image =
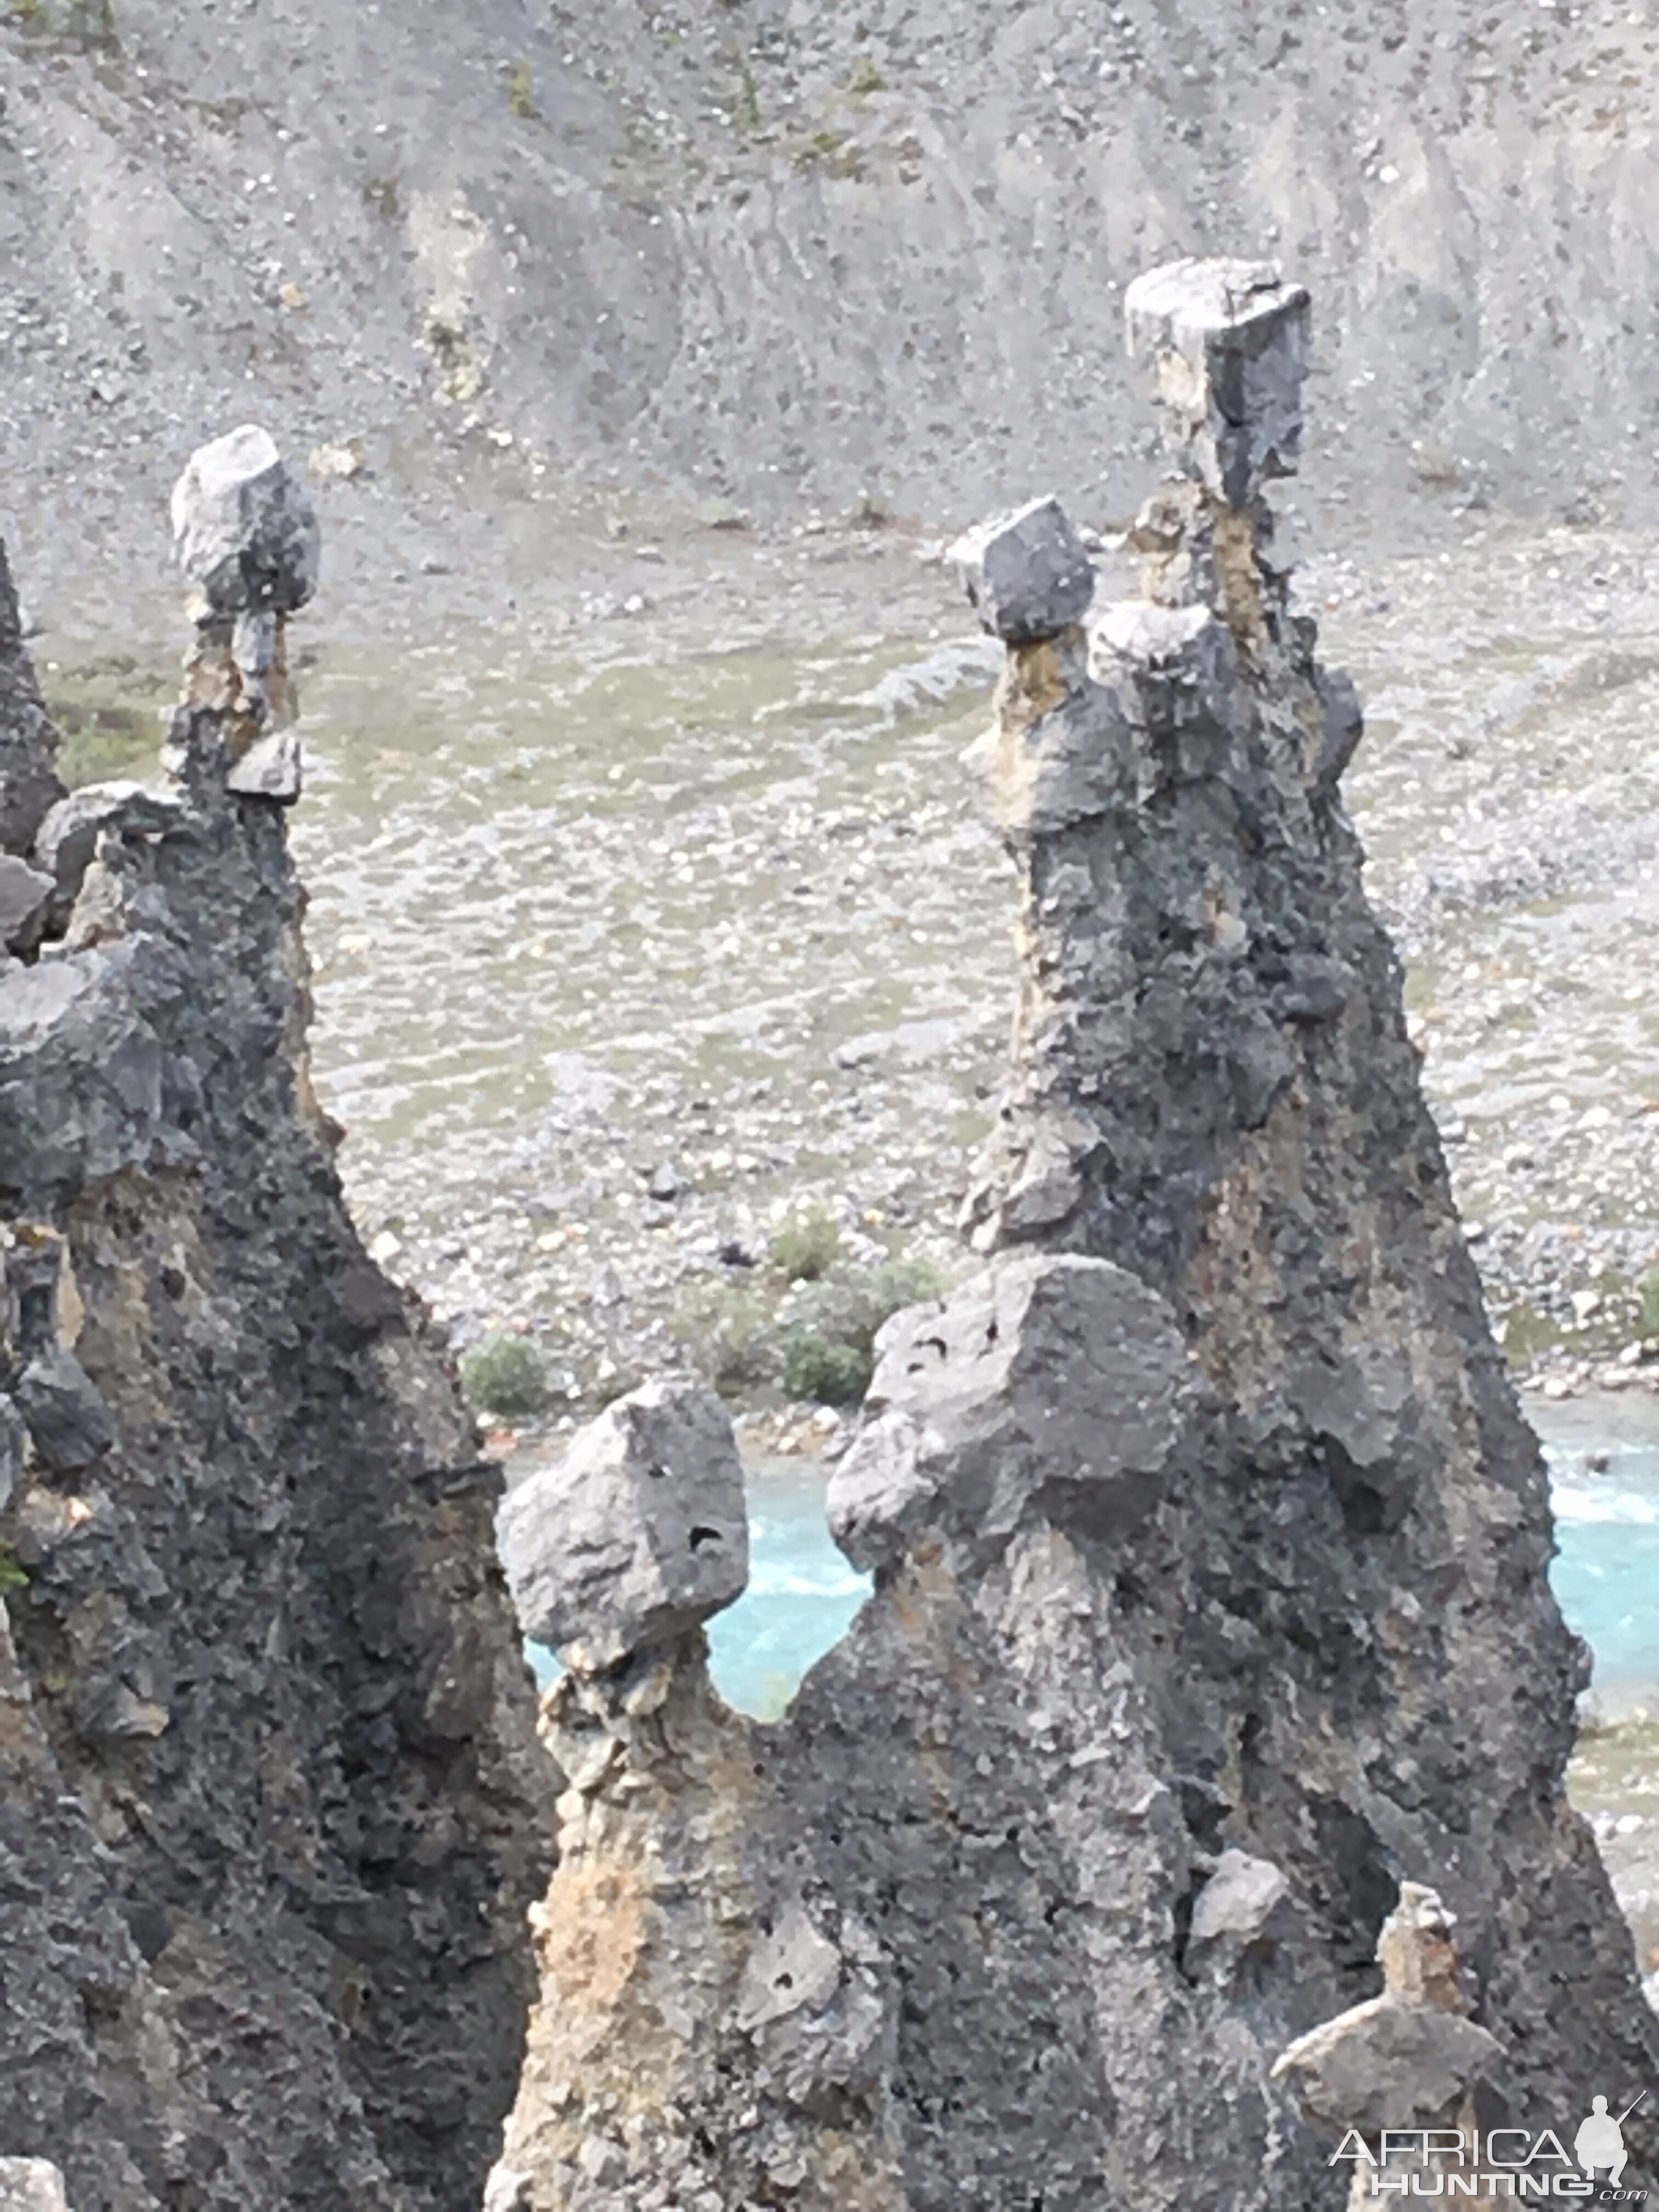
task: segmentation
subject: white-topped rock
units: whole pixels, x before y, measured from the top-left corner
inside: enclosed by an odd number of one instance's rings
[[[498,1545],[524,1632],[579,1673],[595,1673],[681,1634],[735,1601],[747,1583],[750,1550],[744,1472],[726,1409],[702,1383],[671,1378],[652,1382],[614,1403],[577,1433],[562,1459],[532,1476],[504,1500],[496,1520]]]
[[[318,584],[320,539],[315,507],[302,482],[284,460],[267,431],[246,424],[196,451],[174,488],[171,510],[178,562],[190,587],[192,613],[198,621],[258,610],[290,613],[310,599]]]
[[[1293,474],[1299,459],[1303,424],[1302,391],[1310,361],[1310,298],[1305,288],[1285,281],[1277,264],[1231,258],[1187,259],[1162,265],[1133,281],[1124,297],[1130,354],[1147,365],[1176,456],[1215,495],[1237,509],[1247,506],[1266,481]]]

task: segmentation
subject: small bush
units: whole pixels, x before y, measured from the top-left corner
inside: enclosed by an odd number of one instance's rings
[[[766,1303],[754,1292],[712,1280],[688,1285],[677,1302],[673,1333],[696,1368],[721,1396],[733,1400],[776,1378],[776,1357],[771,1337],[771,1316]]]
[[[1640,1287],[1640,1334],[1644,1336],[1659,1336],[1659,1273],[1647,1277]]]
[[[829,1406],[847,1406],[859,1403],[867,1389],[874,1365],[870,1352],[856,1344],[830,1340],[807,1327],[797,1327],[791,1331],[784,1345],[783,1383],[789,1398],[809,1400]]]
[[[868,95],[885,89],[886,82],[878,66],[869,57],[863,57],[855,64],[848,84],[848,92],[855,96]]]
[[[0,1598],[28,1586],[30,1579],[28,1573],[18,1562],[15,1552],[9,1545],[0,1543]]]
[[[487,1338],[462,1364],[463,1386],[470,1402],[501,1417],[520,1417],[538,1413],[547,1406],[549,1393],[543,1354],[525,1337],[503,1334]]]
[[[513,62],[506,74],[509,112],[520,119],[539,119],[540,112],[535,100],[532,72],[527,61],[521,58]]]
[[[816,1281],[826,1274],[840,1254],[840,1231],[833,1218],[821,1207],[804,1215],[775,1233],[769,1249],[773,1263],[789,1282]]]

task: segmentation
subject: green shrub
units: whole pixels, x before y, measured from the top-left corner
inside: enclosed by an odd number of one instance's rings
[[[829,1340],[807,1327],[798,1326],[790,1331],[784,1346],[783,1386],[790,1398],[809,1400],[829,1406],[849,1406],[860,1401],[868,1388],[873,1364],[869,1352],[855,1344]]]
[[[30,1576],[20,1564],[12,1547],[8,1544],[0,1543],[0,1597],[29,1586]]]
[[[470,1402],[502,1417],[527,1416],[542,1411],[548,1403],[548,1385],[544,1358],[535,1345],[522,1336],[500,1334],[487,1338],[462,1364],[463,1386]]]
[[[771,1335],[771,1316],[766,1303],[755,1292],[718,1281],[708,1280],[687,1285],[675,1303],[674,1334],[695,1367],[722,1397],[735,1399],[775,1379],[777,1362]]]
[[[840,1255],[840,1231],[833,1218],[820,1207],[800,1217],[775,1233],[770,1247],[771,1261],[790,1282],[815,1281],[825,1275]]]
[[[940,1270],[924,1260],[897,1258],[867,1270],[840,1270],[814,1284],[785,1343],[783,1380],[787,1395],[831,1405],[848,1405],[862,1400],[873,1371],[875,1337],[884,1322],[902,1308],[939,1296],[945,1285]]]
[[[535,100],[532,72],[526,59],[520,58],[511,64],[507,73],[507,84],[509,111],[514,116],[521,119],[539,119],[540,112]]]

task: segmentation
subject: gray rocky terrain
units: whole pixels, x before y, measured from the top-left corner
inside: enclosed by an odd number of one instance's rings
[[[539,486],[621,482],[780,512],[860,501],[963,520],[1041,477],[1127,514],[1144,488],[1152,450],[1118,360],[1122,289],[1139,270],[1182,251],[1280,253],[1320,295],[1320,427],[1307,463],[1316,494],[1385,517],[1416,489],[1641,517],[1653,495],[1653,100],[1657,41],[1645,11],[1602,0],[1494,11],[1469,0],[1300,0],[1281,10],[1043,0],[992,12],[955,0],[822,8],[797,0],[672,0],[591,10],[514,0],[10,0],[0,18],[0,465],[43,592],[100,540],[157,551],[157,501],[199,437],[252,416],[294,453],[358,440],[400,495],[362,535],[377,574],[454,554],[455,509]],[[44,517],[82,520],[74,556]],[[481,522],[471,558],[495,559]]]

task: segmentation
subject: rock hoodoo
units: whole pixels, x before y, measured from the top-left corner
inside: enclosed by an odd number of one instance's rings
[[[76,2212],[297,2212],[361,2203],[392,2212],[448,2212],[478,2201],[518,2074],[532,1972],[524,1915],[550,1858],[530,1681],[490,1538],[496,1487],[422,1313],[369,1263],[349,1223],[306,1068],[307,967],[282,805],[299,791],[283,669],[283,624],[316,583],[316,524],[302,490],[262,432],[241,431],[196,456],[174,503],[198,641],[168,737],[165,787],[116,782],[64,795],[6,580],[0,574],[0,839],[38,882],[37,915],[0,976],[0,2166],[18,2204],[70,2203]]]
[[[544,2002],[489,2203],[527,2212],[904,2206],[915,2212],[1227,2203],[1243,2212],[1315,2212],[1340,2197],[1324,2105],[1299,2109],[1272,2069],[1287,2045],[1379,1996],[1378,1931],[1432,1891],[1462,1938],[1449,2100],[1491,2070],[1522,2124],[1549,2124],[1607,2088],[1652,2080],[1659,2044],[1602,1868],[1562,1788],[1585,1660],[1552,1601],[1545,1470],[1491,1340],[1404,1023],[1398,962],[1369,908],[1339,781],[1362,730],[1353,687],[1318,665],[1313,623],[1293,607],[1267,488],[1296,463],[1309,298],[1257,264],[1161,269],[1131,289],[1127,315],[1176,464],[1131,533],[1146,563],[1139,599],[1091,611],[1089,563],[1058,502],[1043,500],[974,534],[960,549],[974,605],[1006,647],[993,786],[1019,889],[1020,996],[1010,1085],[963,1220],[981,1273],[889,1326],[862,1431],[834,1481],[832,1528],[876,1593],[777,1725],[741,1723],[712,1698],[695,1628],[566,1679],[550,1705],[567,1852],[538,1923]],[[599,1634],[637,1548],[584,1587],[563,1635]]]

